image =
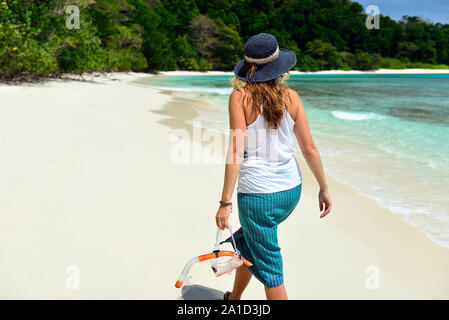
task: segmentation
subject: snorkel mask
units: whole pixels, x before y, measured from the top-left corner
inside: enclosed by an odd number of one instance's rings
[[[248,266],[252,266],[252,263],[242,257],[240,253],[237,249],[233,235],[231,226],[229,224],[229,230],[231,234],[232,243],[235,251],[231,251],[221,250],[221,241],[223,232],[221,229],[217,229],[216,241],[213,252],[195,257],[189,260],[185,266],[180,276],[176,282],[175,287],[179,288],[183,285],[186,278],[191,268],[195,263],[210,260],[211,269],[217,277],[227,273],[227,274],[231,274],[234,269],[238,268],[244,264]]]

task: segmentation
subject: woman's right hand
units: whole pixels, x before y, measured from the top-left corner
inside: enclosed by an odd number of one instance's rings
[[[229,228],[229,226],[228,222],[231,210],[231,206],[222,207],[220,206],[216,214],[216,223],[218,228],[222,230],[226,229],[224,228]]]
[[[319,191],[319,204],[320,212],[323,211],[324,208],[325,210],[320,216],[320,218],[324,218],[325,216],[329,214],[332,207],[332,201],[331,201],[329,193],[327,189],[325,189]]]

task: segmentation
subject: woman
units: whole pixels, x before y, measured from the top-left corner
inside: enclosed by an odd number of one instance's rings
[[[279,47],[276,39],[272,34],[261,33],[249,38],[244,47],[245,59],[238,62],[235,68],[235,77],[232,81],[235,90],[231,93],[229,103],[229,112],[231,132],[221,201],[216,217],[217,226],[222,230],[228,226],[228,221],[232,207],[231,199],[238,176],[238,191],[237,198],[241,228],[235,235],[237,248],[246,259],[253,263],[252,267],[243,266],[237,269],[233,290],[225,294],[225,300],[235,300],[239,299],[253,275],[264,284],[267,299],[287,299],[287,293],[284,285],[282,259],[277,239],[277,226],[290,215],[299,201],[302,187],[302,175],[294,154],[292,133],[294,132],[302,152],[320,187],[318,198],[322,219],[330,212],[332,205],[319,153],[310,133],[303,105],[297,93],[284,84],[289,75],[288,71],[296,64],[296,55],[291,51]]]

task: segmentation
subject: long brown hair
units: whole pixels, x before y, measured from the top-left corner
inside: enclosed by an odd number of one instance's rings
[[[252,104],[252,112],[257,112],[261,104],[263,104],[263,108],[262,115],[268,123],[270,128],[276,129],[282,118],[285,110],[284,107],[284,95],[288,88],[285,82],[290,76],[289,71],[287,73],[277,77],[277,78],[263,82],[259,82],[243,81],[235,77],[231,78],[231,85],[235,88],[233,89],[245,88],[245,90],[251,98]],[[246,79],[248,80],[252,78],[258,65],[250,63],[250,68],[247,74]]]

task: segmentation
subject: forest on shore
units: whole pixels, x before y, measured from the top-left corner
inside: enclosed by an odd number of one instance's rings
[[[270,33],[276,36],[280,46],[294,51],[298,61],[294,69],[304,71],[333,70],[371,70],[381,68],[401,69],[418,68],[449,69],[449,24],[435,23],[420,17],[404,16],[399,22],[380,14],[379,29],[369,29],[366,25],[367,14],[360,4],[347,0],[81,0],[74,1],[56,0],[29,1],[24,0],[0,0],[0,80],[18,80],[44,76],[55,76],[65,73],[78,73],[100,71],[126,71],[215,70],[232,71],[236,63],[243,58],[244,44],[249,37],[260,32]],[[78,29],[76,23],[77,12],[68,10],[70,5],[79,9]]]

